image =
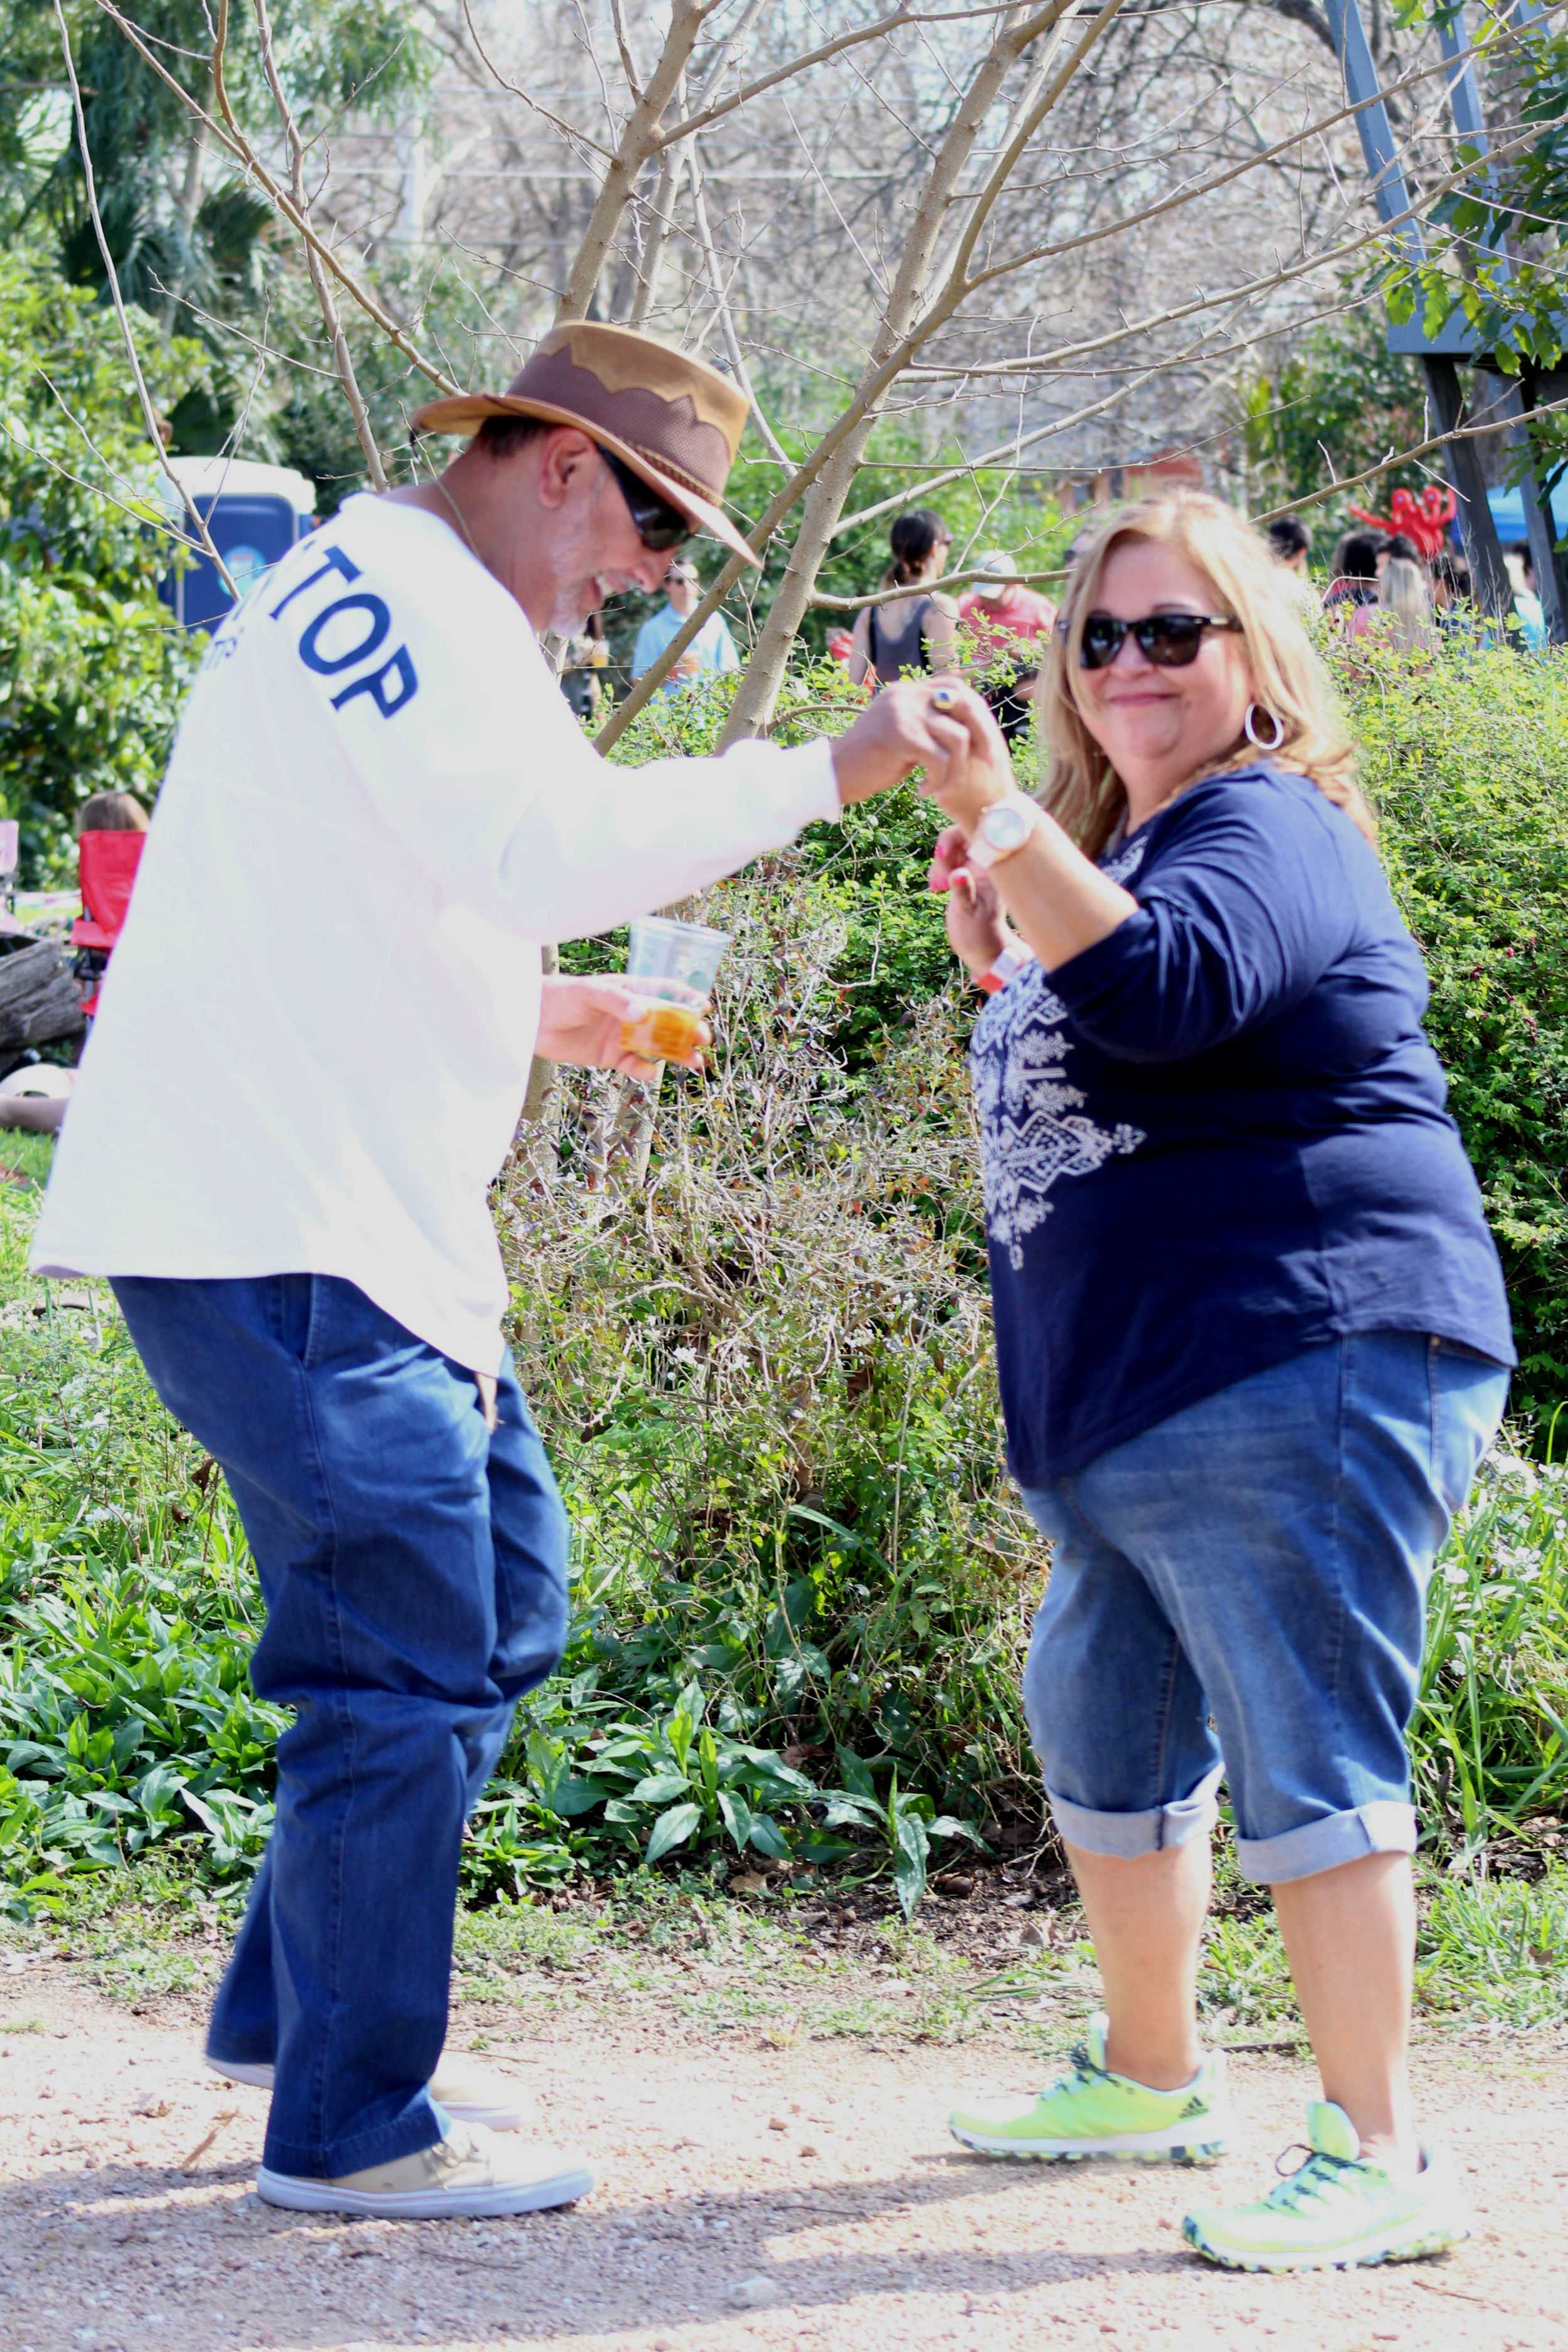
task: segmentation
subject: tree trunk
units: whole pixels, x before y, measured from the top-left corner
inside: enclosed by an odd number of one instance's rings
[[[80,989],[61,948],[50,940],[0,956],[0,1050],[26,1047],[65,1039],[80,1034],[86,1026]]]
[[[762,730],[769,719],[819,569],[853,484],[856,466],[879,415],[890,360],[955,310],[963,296],[968,244],[962,244],[945,286],[931,294],[931,269],[961,181],[989,114],[1015,62],[1067,16],[1066,0],[1050,0],[1047,7],[1000,33],[963,91],[933,163],[906,240],[869,362],[862,372],[848,414],[860,413],[816,475],[803,501],[802,521],[786,572],[776,593],[735,700],[723,739],[725,744]],[[984,209],[972,218],[970,243]],[[1014,136],[1027,135],[1033,119]]]
[[[722,747],[761,732],[767,724],[820,569],[855,479],[857,467],[877,419],[874,413],[868,415],[822,468],[803,501],[802,517],[784,578],[777,590],[756,649],[747,666],[723,731]]]

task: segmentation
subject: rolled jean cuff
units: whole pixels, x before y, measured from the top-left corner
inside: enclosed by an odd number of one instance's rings
[[[1378,1801],[1328,1816],[1268,1839],[1251,1839],[1237,1836],[1237,1863],[1243,1875],[1255,1883],[1268,1884],[1289,1882],[1328,1871],[1375,1853],[1414,1853],[1418,1839],[1414,1807],[1397,1801]]]
[[[1217,1791],[1224,1768],[1215,1766],[1187,1798],[1143,1811],[1099,1811],[1074,1803],[1046,1790],[1055,1826],[1064,1840],[1088,1852],[1128,1860],[1210,1836],[1218,1818]]]
[[[325,2146],[289,2142],[268,2132],[264,2142],[263,2162],[269,2170],[293,2177],[332,2179],[362,2170],[378,2168],[439,2144],[446,2136],[450,2117],[426,2095],[415,2101],[394,2121]]]

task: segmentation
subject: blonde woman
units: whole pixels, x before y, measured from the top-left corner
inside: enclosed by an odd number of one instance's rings
[[[1227,1788],[1242,1874],[1270,1887],[1321,2081],[1304,2164],[1257,2202],[1190,2213],[1184,2232],[1200,2254],[1238,2267],[1285,2271],[1433,2252],[1468,2233],[1454,2166],[1419,2140],[1406,2078],[1415,1831],[1404,1735],[1417,1686],[1425,1589],[1436,1553],[1501,1413],[1512,1349],[1500,1267],[1422,1017],[1427,992],[1419,955],[1392,901],[1326,680],[1262,541],[1220,503],[1189,495],[1125,509],[1075,566],[1041,688],[1050,765],[1041,807],[1018,793],[995,730],[973,697],[952,688],[951,765],[931,785],[952,819],[932,866],[958,951],[995,987],[973,1035],[999,1364],[1012,1467],[1053,1557],[1026,1666],[1026,1704],[1052,1811],[1080,1888],[1107,2001],[1073,2072],[1034,2101],[963,2110],[952,2127],[965,2145],[995,2156],[1217,2155],[1230,2135],[1220,2057],[1199,2047],[1194,1996],[1220,1786]]]
[[[1389,556],[1379,584],[1378,609],[1385,614],[1391,640],[1400,650],[1435,650],[1437,642],[1431,596],[1426,573],[1420,562],[1396,554]]]

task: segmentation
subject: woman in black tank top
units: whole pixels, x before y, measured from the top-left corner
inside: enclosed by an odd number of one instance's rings
[[[879,683],[892,683],[911,671],[927,672],[952,667],[956,658],[956,604],[946,593],[924,592],[925,582],[942,576],[952,539],[946,526],[933,511],[916,509],[897,517],[890,530],[892,562],[883,578],[882,588],[891,592],[887,604],[864,609],[856,618],[849,670],[857,684],[870,676]]]

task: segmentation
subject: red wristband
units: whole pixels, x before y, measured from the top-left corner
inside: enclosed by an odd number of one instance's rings
[[[999,992],[1005,983],[991,970],[974,976],[976,988],[988,994]]]

